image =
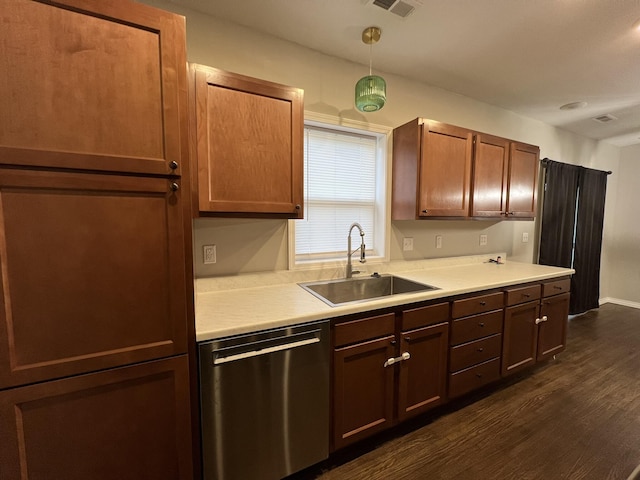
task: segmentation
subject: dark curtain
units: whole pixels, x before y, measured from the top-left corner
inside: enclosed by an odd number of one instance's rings
[[[581,167],[547,160],[545,180],[544,202],[543,207],[540,244],[539,263],[545,265],[557,266],[571,268],[573,255],[573,243],[575,227],[576,198]]]
[[[571,295],[570,314],[578,314],[599,307],[599,283],[605,200],[607,177],[607,172],[584,168],[580,171],[577,219],[573,268],[577,271],[572,280],[572,292],[578,293]]]
[[[599,280],[607,172],[562,163],[546,159],[544,202],[542,215],[539,264],[572,268],[576,271],[571,280],[571,293],[570,314],[579,314],[599,306]]]

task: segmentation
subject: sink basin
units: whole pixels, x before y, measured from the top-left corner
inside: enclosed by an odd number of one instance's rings
[[[396,294],[402,294],[435,290],[439,288],[433,286],[416,282],[392,275],[379,275],[367,277],[302,283],[298,284],[306,290],[332,307],[347,303],[364,301]]]

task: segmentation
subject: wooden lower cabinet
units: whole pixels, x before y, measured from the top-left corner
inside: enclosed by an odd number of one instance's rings
[[[335,319],[333,326],[333,347],[332,452],[377,433],[457,397],[462,396],[530,366],[563,350],[566,344],[570,280],[564,278],[540,283],[530,283],[463,296],[439,303],[415,307],[399,306],[392,311],[353,320]]]
[[[539,301],[537,300],[530,302],[505,308],[504,325],[502,375],[507,375],[513,373],[530,366],[536,363],[538,326],[535,321],[538,319],[540,310]]]
[[[540,315],[542,319],[547,319],[539,324],[538,336],[537,359],[539,361],[549,358],[564,350],[566,346],[567,326],[567,320],[569,312],[570,294],[566,293],[542,299]]]
[[[386,429],[399,422],[424,412],[446,401],[446,392],[449,302],[410,309],[336,324],[333,329],[334,346],[333,363],[333,422],[332,449],[336,450]]]
[[[506,291],[507,299],[513,294],[513,305],[505,308],[505,320],[503,340],[503,359],[501,371],[503,376],[516,372],[555,355],[563,350],[566,345],[567,324],[569,311],[570,285],[570,278],[548,281],[540,285],[510,289]],[[518,304],[516,296],[522,299],[525,292],[532,301]]]
[[[386,336],[381,338],[335,349],[334,353],[333,430],[333,448],[338,449],[390,427],[393,421],[394,383],[394,369],[384,367],[385,362],[395,354],[395,336]]]
[[[0,423],[2,430],[0,437],[0,477],[4,480],[48,480],[55,478],[70,480],[129,480],[149,479],[160,480],[193,479],[189,409],[189,388],[187,355],[177,357],[0,391]]]
[[[399,421],[403,421],[445,402],[446,398],[448,336],[449,328],[448,322],[400,333],[400,353],[408,352],[411,358],[399,364],[398,407],[397,417]]]

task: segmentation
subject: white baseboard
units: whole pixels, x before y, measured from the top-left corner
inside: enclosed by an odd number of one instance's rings
[[[599,298],[599,304],[601,305],[607,303],[611,303],[615,304],[629,307],[633,308],[640,309],[640,303],[609,297]]]

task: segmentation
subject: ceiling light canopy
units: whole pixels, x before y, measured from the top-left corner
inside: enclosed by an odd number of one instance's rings
[[[583,101],[576,101],[578,102],[573,102],[565,104],[559,107],[561,111],[562,110],[571,110],[583,108],[587,106],[587,102]]]
[[[363,112],[374,112],[381,109],[385,105],[386,99],[386,81],[381,77],[376,75],[372,75],[372,62],[371,57],[372,45],[378,42],[381,36],[381,28],[373,26],[365,29],[362,34],[362,41],[370,46],[370,50],[369,75],[362,78],[356,83],[355,90],[355,104],[357,109]]]

